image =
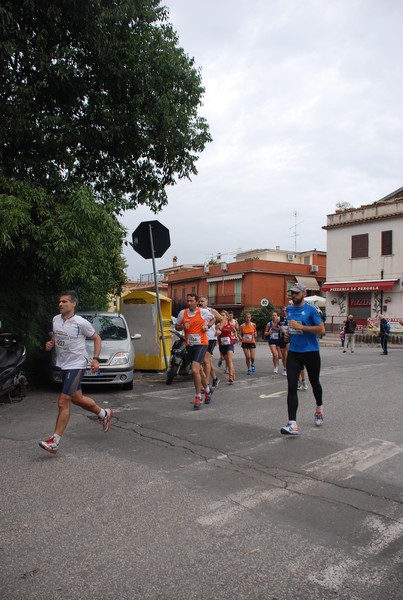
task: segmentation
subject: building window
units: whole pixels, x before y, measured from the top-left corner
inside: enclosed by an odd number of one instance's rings
[[[241,304],[242,302],[242,279],[240,279],[235,281],[235,294],[234,303],[237,304]]]
[[[216,293],[216,284],[214,283],[209,283],[209,303],[210,305],[214,305],[216,302],[216,297],[215,299]]]
[[[186,288],[182,288],[182,301],[185,301],[186,297]]]
[[[382,231],[381,234],[381,254],[382,256],[387,255],[392,255],[392,231],[390,230],[388,231]]]
[[[173,291],[173,298],[176,299],[177,299],[177,288],[174,288]]]
[[[359,235],[352,235],[352,247],[351,258],[357,258],[368,257],[369,241],[369,234],[363,234]]]

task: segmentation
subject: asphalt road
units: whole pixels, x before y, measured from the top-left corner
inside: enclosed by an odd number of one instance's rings
[[[247,377],[240,347],[236,351],[237,381],[230,387],[223,378],[210,406],[193,412],[193,389],[190,379],[177,379],[172,386],[166,386],[163,374],[137,374],[133,392],[97,388],[87,389],[102,407],[114,406],[113,426],[105,435],[92,417],[75,406],[57,457],[40,450],[37,442],[53,432],[58,393],[53,389],[31,390],[20,404],[0,404],[1,488],[0,545],[0,595],[3,600],[109,599],[132,600],[329,600],[400,600],[403,596],[403,512],[402,371],[403,349],[392,349],[386,358],[376,348],[357,348],[355,354],[342,354],[339,348],[322,348],[322,383],[324,390],[325,424],[319,429],[313,423],[314,401],[310,390],[300,393],[299,423],[301,434],[297,439],[279,435],[279,430],[286,422],[286,379],[280,375],[273,376],[267,345],[258,345],[257,373]]]

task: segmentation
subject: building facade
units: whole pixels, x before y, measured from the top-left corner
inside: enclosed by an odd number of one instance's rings
[[[211,261],[211,264],[185,266],[181,267],[176,263],[170,268],[161,270],[168,285],[167,296],[173,299],[173,314],[175,315],[185,304],[187,292],[208,296],[210,305],[218,309],[226,308],[238,315],[245,310],[261,308],[268,299],[276,308],[289,302],[288,290],[297,280],[307,287],[309,293],[315,294],[319,292],[321,284],[326,278],[326,253],[321,251],[291,252],[278,249],[261,249],[238,253],[235,257],[235,262]]]
[[[357,322],[362,326],[376,324],[381,314],[385,315],[392,323],[403,316],[403,187],[372,204],[340,211],[327,216],[327,224],[324,228],[327,232],[327,279],[321,290],[326,293],[326,314],[336,323],[342,323],[348,314],[352,314]]]

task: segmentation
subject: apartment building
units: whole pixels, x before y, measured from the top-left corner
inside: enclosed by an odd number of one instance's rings
[[[326,253],[315,249],[303,252],[287,251],[277,247],[273,249],[257,249],[238,253],[233,262],[223,261],[220,256],[204,265],[180,265],[175,257],[173,266],[159,271],[165,276],[164,280],[168,285],[167,296],[173,299],[173,315],[185,305],[186,294],[190,292],[208,296],[210,305],[218,309],[226,308],[232,310],[237,314],[264,306],[267,300],[277,307],[289,302],[288,290],[297,280],[307,286],[308,294],[317,294],[326,278]]]
[[[380,314],[384,314],[389,320],[394,321],[403,317],[403,188],[400,188],[387,196],[371,204],[339,211],[327,216],[327,224],[324,228],[327,232],[327,279],[321,290],[327,292],[326,314],[336,322],[342,322],[350,312],[358,323],[365,326],[370,318],[376,322]]]

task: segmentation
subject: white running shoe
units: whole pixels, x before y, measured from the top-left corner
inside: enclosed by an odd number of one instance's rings
[[[273,372],[275,373],[273,374],[278,374],[278,367],[275,367]]]
[[[41,447],[48,452],[52,454],[56,454],[58,450],[59,444],[55,440],[53,436],[52,436],[46,440],[42,441],[39,442],[39,446]]]
[[[296,422],[295,421],[291,421],[285,426],[280,429],[281,434],[290,435],[295,435],[293,436],[299,435],[298,426]]]
[[[103,430],[106,434],[110,429],[111,423],[111,419],[113,415],[113,410],[111,409],[105,409],[105,416],[103,419],[99,419],[101,422]]]
[[[315,425],[319,427],[322,425],[324,420],[323,415],[323,407],[317,407],[315,412],[314,417]]]
[[[283,370],[283,376],[287,377],[285,376],[287,376],[287,371],[285,370]]]

